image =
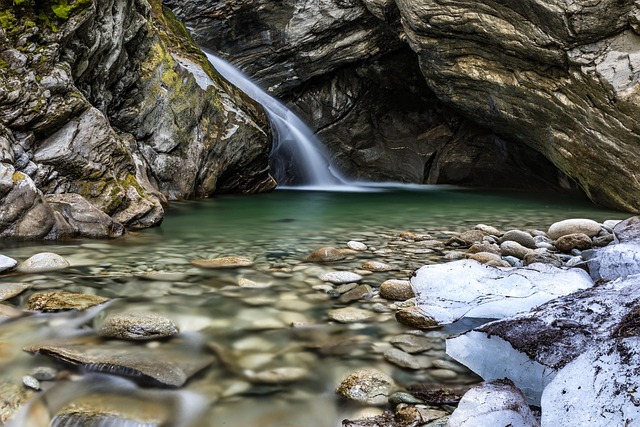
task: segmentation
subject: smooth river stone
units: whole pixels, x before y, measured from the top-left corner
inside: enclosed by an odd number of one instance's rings
[[[568,219],[563,221],[557,222],[551,225],[547,233],[550,238],[554,240],[565,235],[577,233],[582,233],[592,237],[597,236],[601,229],[601,225],[597,222],[589,219]]]
[[[414,297],[415,295],[408,280],[403,280],[391,279],[387,280],[380,285],[380,296],[386,299],[404,301]]]
[[[104,303],[111,299],[95,295],[87,294],[72,293],[64,291],[55,291],[53,292],[46,292],[34,294],[29,297],[26,308],[29,310],[43,311],[80,310],[89,308],[96,305]]]
[[[253,260],[243,257],[237,257],[233,256],[231,257],[226,257],[210,259],[205,259],[195,260],[191,261],[191,264],[197,267],[211,269],[231,269],[251,266],[254,264]]]
[[[353,307],[346,307],[344,308],[336,309],[328,311],[328,317],[332,320],[342,323],[349,323],[361,321],[366,320],[376,315],[375,313],[365,310]]]
[[[336,272],[331,272],[323,274],[320,278],[322,281],[329,282],[335,284],[343,284],[347,283],[358,282],[362,280],[362,276],[358,274],[350,272],[334,271]]]
[[[107,316],[98,330],[98,334],[105,337],[132,340],[148,340],[164,338],[172,336],[178,333],[178,328],[171,320],[163,316],[153,313],[121,313]]]
[[[14,259],[0,254],[0,273],[9,270],[13,269],[17,264],[17,261]]]
[[[248,374],[247,379],[252,382],[257,383],[277,385],[278,384],[285,384],[301,380],[308,376],[308,370],[303,368],[295,367],[280,367]]]
[[[352,252],[332,247],[323,247],[314,251],[306,257],[306,261],[315,262],[331,262],[338,261],[342,260],[346,258],[347,254]]]
[[[18,295],[24,291],[30,288],[29,284],[20,283],[16,283],[0,282],[0,301],[4,301],[12,298]]]
[[[364,251],[368,249],[367,245],[361,242],[355,241],[351,241],[347,242],[347,245],[350,249],[358,251]]]
[[[34,255],[18,265],[17,271],[24,273],[37,273],[60,270],[67,268],[70,266],[69,262],[61,256],[54,253],[45,252],[43,253],[39,253]]]
[[[104,342],[98,337],[82,337],[73,339],[33,345],[23,348],[27,352],[45,354],[71,364],[81,365],[90,370],[122,375],[128,377],[147,377],[169,386],[180,387],[193,375],[205,368],[214,362],[214,356],[197,351],[191,343],[182,344],[174,340],[151,347],[138,345],[126,341],[112,340]]]

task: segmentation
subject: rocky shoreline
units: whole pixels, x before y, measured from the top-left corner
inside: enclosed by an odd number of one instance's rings
[[[217,321],[215,328],[242,330],[292,332],[304,351],[296,356],[308,362],[279,361],[268,353],[269,344],[248,336],[227,346],[207,339],[213,319],[185,320],[184,316],[169,312],[160,314],[134,301],[125,307],[104,288],[93,289],[93,293],[81,292],[59,278],[83,270],[77,259],[44,253],[21,262],[3,258],[2,317],[16,323],[38,319],[37,312],[54,313],[47,324],[60,316],[70,322],[56,338],[24,343],[21,349],[37,354],[43,364],[22,373],[23,386],[3,380],[1,418],[4,422],[21,407],[25,408],[17,417],[32,417],[39,403],[73,383],[80,388],[107,381],[112,395],[118,387],[133,388],[138,400],[181,399],[181,394],[208,389],[216,371],[232,372],[237,378],[206,399],[222,402],[231,396],[250,396],[258,390],[280,390],[301,384],[313,377],[311,365],[333,357],[348,358],[341,371],[352,365],[350,374],[334,375],[337,394],[362,406],[362,415],[343,421],[344,426],[450,426],[492,425],[492,419],[524,425],[575,425],[596,415],[604,420],[602,426],[640,420],[633,392],[638,370],[635,357],[637,290],[633,249],[638,235],[635,217],[624,222],[573,220],[553,224],[548,231],[522,230],[501,231],[485,224],[461,233],[442,232],[434,236],[423,232],[373,233],[304,254],[290,254],[277,259],[227,256],[197,259],[189,254],[172,269],[143,268],[137,272],[107,265],[91,267],[90,276],[115,278],[136,275],[157,289],[162,285],[202,299],[208,293],[196,284],[211,276],[225,284],[214,292],[240,299],[251,307],[288,307],[275,317],[250,319],[240,312],[235,320]],[[48,416],[66,420],[131,418],[123,408],[110,412],[98,398],[76,413],[73,409],[79,393],[69,393],[74,399],[47,408]],[[477,327],[451,338],[444,324],[481,315],[499,320],[488,323],[475,319]],[[305,290],[291,296],[278,290],[278,281],[303,283]],[[382,336],[369,342],[356,332],[363,327],[382,327]],[[246,292],[277,288],[279,298],[247,297]],[[357,334],[337,340],[323,330],[328,327]],[[582,381],[599,381],[610,386],[590,392]],[[571,274],[570,287],[556,286],[563,274]],[[534,275],[551,269],[549,286]],[[463,365],[478,373],[487,382],[471,389],[479,381]],[[120,295],[135,298],[136,293],[124,287]],[[321,314],[313,319],[308,313],[321,307]],[[165,389],[157,396],[149,397],[152,389]],[[487,288],[477,285],[485,280],[493,284]],[[486,270],[501,274],[485,278]],[[576,287],[576,277],[588,283]],[[110,384],[119,377],[127,384]],[[151,389],[137,390],[136,382]],[[439,316],[445,311],[463,314]],[[573,407],[563,416],[561,409]],[[97,250],[100,244],[87,243]]]

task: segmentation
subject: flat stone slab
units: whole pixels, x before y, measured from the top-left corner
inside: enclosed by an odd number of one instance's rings
[[[544,264],[533,264],[526,267],[499,267],[484,265],[472,260],[463,260],[442,264],[422,266],[410,281],[416,295],[416,305],[420,311],[440,324],[452,323],[463,317],[488,318],[502,318],[525,312],[554,298],[593,286],[593,281],[585,271],[580,269],[563,269]]]
[[[215,359],[214,355],[207,354],[194,350],[193,345],[171,342],[163,343],[154,347],[141,346],[130,342],[114,340],[105,342],[95,337],[84,337],[74,339],[27,346],[24,350],[33,353],[45,354],[74,365],[81,365],[90,370],[119,374],[126,377],[138,377],[149,378],[168,386],[181,387],[190,377],[213,363]]]
[[[17,261],[14,259],[0,254],[0,273],[13,269],[17,264]]]
[[[233,256],[231,257],[226,257],[210,259],[195,260],[191,261],[191,264],[197,267],[203,268],[214,269],[231,269],[245,267],[249,267],[253,265],[254,261],[248,258],[242,257],[237,257]]]
[[[43,311],[82,310],[89,308],[96,305],[104,303],[111,299],[89,294],[72,293],[64,291],[53,291],[34,294],[30,296],[27,302],[27,310]]]

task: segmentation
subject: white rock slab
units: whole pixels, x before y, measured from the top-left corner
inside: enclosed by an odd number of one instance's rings
[[[617,278],[624,277],[640,273],[640,243],[636,242],[629,242],[610,245],[593,252],[589,257],[588,262],[589,269],[593,278],[596,279],[613,280]]]
[[[503,318],[525,312],[556,297],[593,286],[593,281],[585,271],[578,269],[563,269],[546,264],[532,264],[526,267],[497,267],[484,265],[472,260],[462,260],[449,263],[424,266],[417,271],[416,276],[410,280],[416,296],[417,306],[425,313],[441,324],[451,323],[463,317],[490,318]]]
[[[485,382],[469,390],[463,397],[448,421],[447,427],[481,427],[500,426],[523,427],[539,427],[540,423],[536,419],[520,391],[508,380],[498,380],[490,382]]]
[[[545,389],[542,396],[542,426],[580,427],[587,426],[593,427],[630,426],[640,425],[640,371],[638,362],[640,358],[640,337],[630,337],[619,342],[611,340],[608,346],[595,346],[560,370],[555,378]]]

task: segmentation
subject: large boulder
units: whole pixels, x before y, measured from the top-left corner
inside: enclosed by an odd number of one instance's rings
[[[159,224],[163,216],[163,203],[168,199],[209,196],[216,192],[269,190],[275,185],[268,173],[269,132],[265,116],[258,107],[217,75],[179,22],[156,0],[110,0],[77,2],[64,7],[41,7],[33,1],[13,2],[3,1],[3,24],[0,30],[0,159],[3,179],[0,194],[0,235],[7,237],[32,238],[77,236],[106,237],[119,234],[122,227],[146,227]],[[114,225],[91,213],[102,225],[89,228],[87,202],[111,217]],[[72,193],[82,196],[51,201],[42,195]]]

